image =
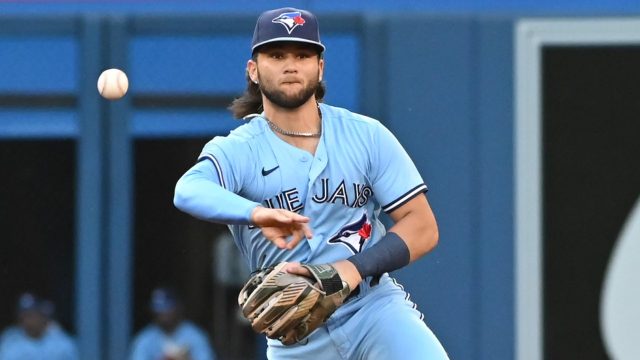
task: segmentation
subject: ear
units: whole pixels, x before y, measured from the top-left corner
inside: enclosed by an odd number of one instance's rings
[[[256,62],[252,60],[248,60],[247,65],[247,72],[252,82],[256,83],[257,85],[258,81],[257,64]]]
[[[324,59],[320,59],[319,62],[319,81],[322,81],[323,77],[324,67]]]

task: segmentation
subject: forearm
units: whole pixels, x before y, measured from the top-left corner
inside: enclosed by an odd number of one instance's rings
[[[431,211],[421,211],[419,212],[412,212],[405,215],[396,222],[388,231],[397,234],[405,243],[409,250],[410,258],[410,262],[417,260],[432,250],[437,246],[439,235],[438,228],[434,217]]]
[[[374,245],[360,253],[354,255],[348,259],[356,268],[361,278],[393,271],[401,268],[421,257],[434,248],[437,243],[438,237],[437,224],[424,195],[419,195],[390,215],[396,224]]]
[[[215,182],[213,175],[209,173],[206,164],[199,163],[191,169],[180,179],[176,185],[174,197],[174,205],[179,209],[197,218],[207,221],[228,224],[250,224],[252,212],[258,203],[248,200],[223,188]]]

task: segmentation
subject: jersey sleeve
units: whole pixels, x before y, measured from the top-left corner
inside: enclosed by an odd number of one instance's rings
[[[225,137],[216,137],[205,145],[198,158],[198,162],[209,162],[214,168],[216,175],[215,179],[219,185],[225,189],[238,194],[242,186],[244,175],[248,173],[246,166],[251,163],[247,154],[247,148],[244,143]]]
[[[225,141],[218,142],[214,139],[205,146],[198,159],[199,161],[177,181],[174,197],[174,205],[179,209],[197,218],[212,222],[228,224],[250,224],[251,215],[253,210],[259,204],[236,194],[241,190],[244,179],[243,174],[247,172],[242,167],[252,163],[241,157],[245,152],[242,146],[235,148],[235,152],[224,151],[219,144]],[[233,153],[235,158],[228,155]]]
[[[385,127],[381,124],[377,123],[374,136],[374,146],[372,150],[371,161],[371,180],[374,193],[377,200],[381,205],[383,211],[387,213],[392,212],[416,196],[427,191],[427,187],[413,162],[405,150],[394,135]]]

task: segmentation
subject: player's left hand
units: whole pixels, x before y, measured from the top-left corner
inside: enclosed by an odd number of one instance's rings
[[[331,264],[313,265],[290,264],[282,262],[273,267],[267,268],[253,274],[241,291],[238,297],[238,302],[242,309],[243,314],[251,323],[252,327],[256,332],[263,333],[271,339],[278,339],[285,345],[296,344],[304,339],[327,320],[344,301],[350,293],[350,288],[340,277],[335,268]],[[284,269],[296,269],[300,267],[305,267],[310,277],[302,276],[287,271]]]
[[[360,275],[354,264],[346,260],[341,260],[331,264],[338,273],[341,279],[347,283],[352,290],[358,286],[362,280]],[[301,276],[312,277],[312,275],[309,270],[298,262],[289,262],[283,269],[283,271]]]

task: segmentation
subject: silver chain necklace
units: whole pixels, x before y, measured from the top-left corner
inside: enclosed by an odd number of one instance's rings
[[[270,128],[274,131],[286,136],[299,137],[306,137],[317,138],[321,137],[322,132],[320,129],[319,131],[314,133],[310,132],[302,132],[290,131],[282,129],[265,117],[264,118],[267,122]]]
[[[322,129],[321,127],[318,132],[313,133],[311,132],[303,132],[291,131],[285,130],[281,128],[264,116],[263,116],[270,128],[274,131],[286,136],[299,137],[319,138],[322,134]],[[322,114],[318,106],[318,113],[321,119],[322,120]],[[321,121],[320,126],[322,127],[322,121]]]

